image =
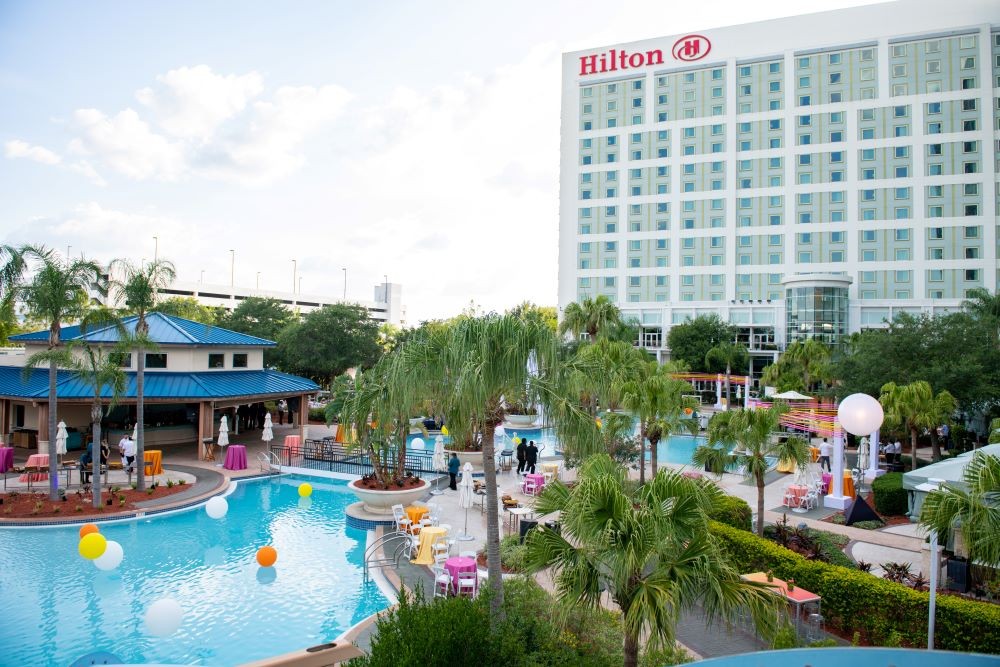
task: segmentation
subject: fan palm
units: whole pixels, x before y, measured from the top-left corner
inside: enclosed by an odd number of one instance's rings
[[[716,413],[708,423],[707,443],[697,448],[692,457],[692,462],[721,475],[727,465],[735,464],[741,468],[746,478],[754,482],[757,490],[757,516],[755,529],[758,535],[763,535],[765,475],[770,468],[773,460],[791,461],[803,469],[810,459],[808,445],[804,439],[794,436],[783,440],[773,438],[772,434],[778,429],[781,417],[788,409],[786,404],[777,403],[770,408],[746,409]],[[734,444],[737,449],[732,453],[727,452]]]
[[[36,264],[36,269],[30,281],[9,283],[7,287],[10,299],[25,302],[30,317],[47,322],[49,326],[48,351],[53,352],[62,347],[61,332],[63,324],[82,318],[89,305],[89,290],[105,293],[105,282],[102,269],[97,263],[81,258],[63,261],[54,251],[41,247],[26,247],[21,250],[22,261]],[[50,500],[56,500],[58,487],[57,460],[55,437],[57,421],[57,361],[54,357],[49,365],[48,420],[50,471]]]
[[[649,357],[647,353],[626,342],[606,340],[602,338],[593,344],[580,348],[569,365],[573,380],[581,394],[591,398],[591,412],[596,415],[598,405],[602,411],[614,411],[622,407],[622,389],[629,382],[637,380],[646,372]]]
[[[631,667],[637,664],[640,637],[647,636],[654,647],[672,641],[679,614],[700,605],[710,620],[733,621],[740,610],[748,610],[764,635],[771,633],[776,621],[776,599],[765,586],[743,581],[709,532],[707,513],[721,502],[723,494],[714,484],[692,481],[673,471],[661,471],[644,486],[636,487],[628,482],[626,471],[604,454],[589,458],[580,471],[577,485],[571,490],[558,481],[546,486],[535,506],[539,513],[561,512],[561,533],[550,530],[532,530],[526,540],[528,571],[552,570],[557,596],[563,604],[599,607],[606,591],[622,612],[624,665]]]
[[[705,359],[705,363],[709,368],[720,367],[725,368],[726,396],[726,406],[729,407],[731,399],[731,380],[732,368],[745,368],[749,361],[749,355],[746,346],[740,343],[725,341],[708,350]]]
[[[623,323],[619,308],[606,295],[599,295],[593,299],[587,298],[578,303],[574,302],[567,305],[563,313],[563,318],[559,325],[559,334],[564,335],[570,332],[575,339],[580,339],[581,333],[586,333],[591,341],[596,340],[600,332],[605,329],[616,328]]]
[[[919,522],[924,527],[942,534],[949,530],[958,530],[968,551],[970,561],[976,561],[990,567],[1000,567],[1000,482],[1000,457],[976,451],[963,471],[964,489],[961,485],[947,483],[941,488],[928,494],[922,505]]]
[[[916,381],[905,385],[897,385],[891,381],[882,386],[879,400],[885,412],[886,422],[888,426],[902,429],[910,433],[911,446],[912,470],[917,468],[917,438],[922,429],[933,429],[948,420],[957,407],[957,403],[952,395],[944,390],[935,395],[929,383],[925,381]],[[940,458],[939,448],[936,454]]]
[[[113,277],[110,283],[110,293],[127,311],[136,315],[135,334],[137,362],[136,385],[136,456],[139,461],[144,460],[144,403],[145,343],[148,339],[149,326],[146,319],[147,315],[156,305],[158,292],[168,286],[174,280],[176,273],[173,265],[169,260],[160,259],[137,265],[126,259],[116,259],[111,264],[111,275],[120,274],[120,278]],[[137,489],[141,491],[145,488],[145,475],[137,475]]]

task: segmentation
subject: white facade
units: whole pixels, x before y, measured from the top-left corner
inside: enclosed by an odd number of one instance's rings
[[[806,272],[850,276],[848,330],[880,325],[899,311],[933,312],[956,308],[974,287],[998,288],[997,145],[1000,140],[1000,3],[988,0],[907,0],[587,49],[563,55],[560,203],[559,306],[604,293],[643,325],[644,346],[662,349],[670,325],[703,313],[717,313],[767,349],[785,344],[785,280]]]

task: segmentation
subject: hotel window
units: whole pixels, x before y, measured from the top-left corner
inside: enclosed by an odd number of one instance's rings
[[[682,257],[682,266],[687,267],[694,266],[694,260],[693,256],[687,255]]]
[[[908,94],[908,84],[892,84],[892,96],[904,96]]]
[[[963,131],[977,131],[978,127],[978,122],[974,119],[969,120],[963,120]]]
[[[131,368],[132,364],[132,353],[111,353],[111,359],[117,359],[121,368]]]
[[[962,111],[973,111],[977,110],[978,106],[978,100],[973,98],[974,99],[966,99],[962,100]]]
[[[906,64],[898,64],[892,66],[892,77],[897,78],[905,77],[907,73]]]
[[[978,173],[979,169],[979,162],[963,162],[963,173],[969,174],[972,173]]]
[[[978,204],[966,204],[964,207],[964,214],[966,217],[979,215],[979,208]]]
[[[876,260],[876,254],[875,250],[862,250],[862,262],[872,262]]]
[[[903,248],[897,248],[894,253],[894,257],[895,261],[906,261],[910,260],[910,250]]]
[[[781,62],[770,62],[768,66],[769,73],[774,74],[781,72]]]
[[[742,77],[746,77],[751,76],[751,66],[740,66],[738,72],[738,76]]]
[[[812,240],[811,233],[803,233],[799,235],[799,243],[804,244],[811,244]]]
[[[977,87],[975,77],[971,77],[967,78],[961,78],[961,90],[968,90],[973,89]]]
[[[896,58],[906,57],[907,53],[907,45],[903,44],[897,44],[892,46],[892,56]]]
[[[874,129],[870,128],[862,128],[862,137],[861,135],[862,140],[867,140],[875,138],[875,133]]]
[[[928,237],[933,240],[938,240],[943,239],[943,227],[932,227],[928,229]]]
[[[830,260],[832,262],[845,262],[844,255],[844,251],[841,250],[831,251]]]
[[[614,222],[610,222],[605,224],[605,233],[611,234],[612,233],[616,233],[617,229],[617,224]]]
[[[769,215],[769,224],[772,226],[779,226],[783,223],[780,215]]]
[[[875,169],[866,168],[861,170],[861,180],[874,180],[875,176]]]
[[[863,81],[870,81],[874,80],[875,76],[875,68],[862,68],[860,72],[860,79]]]
[[[910,236],[909,229],[896,229],[894,235],[896,241],[909,241]]]
[[[966,56],[961,58],[961,69],[965,70],[970,69],[976,69],[976,61],[975,57],[970,56]]]
[[[843,131],[834,131],[830,133],[830,142],[834,143],[843,142]]]
[[[838,151],[830,153],[830,163],[843,163],[843,152]]]
[[[979,259],[979,247],[966,247],[965,250],[965,259]]]
[[[723,264],[724,255],[714,254],[710,256],[710,265],[719,266]]]
[[[933,218],[938,218],[943,217],[943,206],[928,206],[928,217]]]
[[[768,242],[770,246],[782,246],[782,236],[777,234],[773,234],[768,237],[769,241]]]
[[[929,281],[934,282],[942,282],[944,278],[943,277],[943,270],[939,269],[933,269],[928,272],[928,277]]]
[[[773,149],[781,147],[781,138],[770,138],[768,144],[769,142],[769,148]]]
[[[608,119],[606,124],[607,128],[614,128],[618,125],[616,119],[612,118]]]
[[[802,251],[798,253],[798,262],[803,264],[812,262],[812,252],[808,251]]]
[[[929,248],[929,259],[934,260],[940,260],[944,259],[944,252],[942,248]]]
[[[665,231],[669,229],[669,225],[667,220],[657,220],[656,225],[658,231]]]
[[[593,92],[591,87],[586,87],[582,89],[582,93],[583,97],[591,97]]]
[[[909,136],[909,125],[895,125],[894,128],[894,137],[902,137]]]
[[[782,263],[781,257],[781,253],[770,253],[768,256],[768,263],[771,265],[777,265]]]
[[[830,239],[831,243],[843,243],[843,238],[844,232],[831,232]]]
[[[810,57],[800,57],[798,63],[799,68],[805,69],[810,67]]]
[[[163,353],[146,353],[146,368],[159,369],[163,369],[167,368],[167,354]]]
[[[897,166],[894,171],[896,178],[907,178],[909,169],[907,166]]]
[[[894,188],[894,198],[898,200],[908,200],[910,197],[910,188]]]
[[[965,281],[979,281],[979,269],[966,269],[964,273],[965,273]]]
[[[603,280],[605,287],[610,288],[614,288],[616,285],[616,277],[605,277]]]
[[[876,230],[862,230],[862,242],[876,242]]]
[[[781,81],[770,81],[768,85],[769,92],[774,93],[781,92]]]
[[[233,368],[248,368],[248,355],[245,353],[234,353],[232,361]]]
[[[873,271],[862,271],[861,274],[861,283],[875,283],[876,279],[875,272]]]
[[[845,193],[842,191],[831,191],[830,194],[830,199],[831,203],[840,203],[844,202]]]
[[[806,95],[804,96],[800,96],[799,99],[799,105],[802,106],[806,106],[810,105],[811,101],[811,100],[810,96]]]
[[[979,183],[968,183],[963,185],[963,191],[965,195],[975,196],[979,194]]]

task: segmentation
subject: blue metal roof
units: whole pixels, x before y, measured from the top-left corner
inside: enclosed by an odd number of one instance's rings
[[[309,393],[317,391],[320,387],[311,380],[269,369],[261,370],[193,372],[187,373],[154,371],[145,373],[144,397],[148,400],[218,400],[241,396],[278,395]],[[48,400],[48,368],[31,369],[26,379],[20,367],[0,366],[0,397],[34,400]],[[82,378],[69,371],[59,370],[57,374],[57,397],[68,400],[89,399],[93,397],[93,387]],[[136,395],[136,374],[129,371],[124,399],[134,399]],[[104,397],[110,397],[110,392],[105,388]]]
[[[272,347],[277,344],[272,341],[215,326],[207,325],[182,318],[153,311],[146,316],[150,339],[160,345],[184,345],[188,346],[203,345]],[[99,327],[82,334],[79,324],[61,328],[60,333],[61,341],[82,340],[94,343],[117,343],[120,336],[118,329],[112,326]],[[17,342],[48,342],[48,329],[35,332],[11,336],[9,340]],[[124,329],[130,333],[134,333],[138,317],[131,316],[123,319]]]

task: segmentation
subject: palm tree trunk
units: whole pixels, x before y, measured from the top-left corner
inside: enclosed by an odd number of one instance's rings
[[[638,656],[639,652],[638,637],[625,630],[623,648],[624,658],[624,667],[637,667],[638,663]]]
[[[137,490],[141,491],[145,490],[144,441],[144,385],[145,355],[141,345],[137,350],[136,396],[137,402],[137,427],[136,450]],[[143,323],[139,322],[136,330],[142,329]]]
[[[91,408],[92,430],[94,444],[92,448],[92,478],[91,483],[93,502],[93,507],[97,508],[101,506],[101,424],[102,410],[98,397],[95,395],[95,401]]]
[[[640,486],[645,484],[645,454],[646,430],[645,421],[641,421],[640,428],[640,440],[639,477]]]
[[[56,444],[57,418],[57,363],[50,361],[49,366],[48,411],[48,443],[49,465],[49,499],[55,502],[58,498],[58,457]],[[60,323],[56,320],[50,329],[49,342],[49,351],[53,350],[59,346]]]
[[[756,476],[757,496],[757,514],[755,530],[758,536],[763,537],[764,521],[764,491],[765,487],[763,475],[757,474]]]
[[[726,409],[729,410],[730,408],[731,392],[731,366],[727,361],[726,376]]]
[[[657,453],[659,438],[650,439],[650,458],[651,470],[650,475],[651,479],[656,477],[657,469],[658,464]]]
[[[483,424],[483,430],[481,434],[484,476],[486,489],[487,537],[486,545],[488,580],[492,593],[490,603],[492,624],[495,630],[504,621],[503,604],[503,587],[500,554],[500,525],[496,481],[494,433],[499,421],[488,421]]]
[[[917,470],[917,446],[918,432],[915,427],[911,427],[911,444],[912,466],[911,470]]]
[[[939,461],[941,458],[941,453],[940,444],[939,440],[937,436],[937,432],[935,428],[930,428],[930,435],[932,447],[932,457],[933,461]]]

